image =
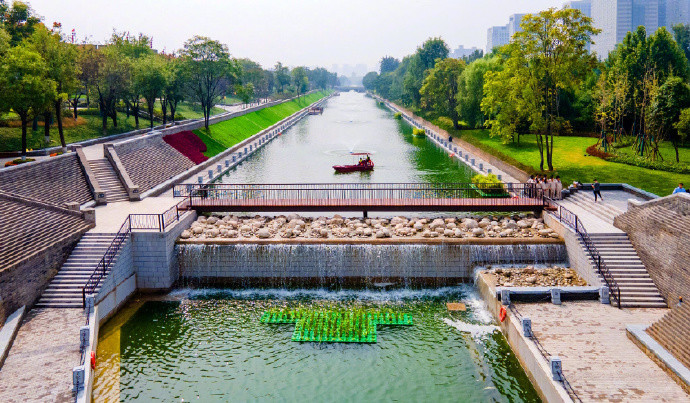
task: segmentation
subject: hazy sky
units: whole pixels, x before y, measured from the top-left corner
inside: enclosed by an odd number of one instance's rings
[[[88,36],[90,41],[102,42],[108,38],[114,28],[134,34],[141,32],[153,37],[154,48],[170,52],[180,48],[185,40],[196,34],[208,36],[226,43],[233,57],[248,57],[267,67],[279,60],[288,65],[323,66],[330,69],[333,64],[349,64],[366,63],[370,71],[378,68],[378,60],[385,55],[391,55],[399,58],[411,53],[429,36],[441,36],[453,50],[459,45],[485,47],[487,28],[494,25],[505,25],[510,14],[538,11],[550,7],[561,7],[563,0],[289,0],[27,0],[36,12],[45,18],[46,26],[55,21],[62,22],[64,31],[69,32],[75,27],[79,41]]]

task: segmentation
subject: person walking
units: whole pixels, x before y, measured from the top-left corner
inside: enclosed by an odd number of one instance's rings
[[[603,198],[600,191],[600,184],[597,179],[594,179],[594,183],[592,185],[595,201],[596,203],[597,201],[597,195],[601,200],[603,203]]]
[[[686,189],[684,189],[684,185],[683,183],[679,183],[678,187],[674,189],[673,193],[671,194],[681,193],[686,192]]]

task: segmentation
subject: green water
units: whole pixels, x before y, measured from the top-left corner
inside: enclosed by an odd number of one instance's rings
[[[334,183],[357,182],[385,183],[398,182],[430,182],[434,183],[453,182],[469,182],[473,174],[471,169],[462,163],[453,160],[443,151],[426,138],[413,136],[411,126],[403,121],[394,119],[391,111],[361,93],[347,92],[326,102],[323,114],[305,118],[254,154],[246,161],[223,177],[222,183]],[[375,167],[374,172],[359,172],[344,174],[335,173],[331,166],[357,163],[357,157],[350,156],[349,152],[371,152]]]
[[[370,401],[535,402],[539,398],[500,332],[494,331],[472,288],[467,286],[437,290],[404,290],[388,292],[360,291],[276,290],[210,291],[173,293],[178,301],[147,301],[137,309],[125,309],[103,327],[99,349],[99,366],[94,395],[96,400],[147,401],[296,401],[361,402]],[[272,325],[259,323],[260,316],[266,308],[298,305],[313,307],[331,306],[346,307],[361,306],[402,310],[413,315],[414,326],[381,326],[376,344],[302,343],[290,341],[294,324]],[[444,304],[449,301],[465,301],[470,309],[461,313],[449,313]],[[464,332],[446,323],[444,319],[457,320],[461,328],[470,323],[470,332]]]

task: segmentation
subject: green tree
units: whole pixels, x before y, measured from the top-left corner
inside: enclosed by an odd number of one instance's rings
[[[386,56],[381,59],[380,64],[380,73],[381,75],[392,72],[396,70],[400,63],[401,62],[397,59],[391,56]]]
[[[151,55],[140,58],[135,64],[134,81],[134,87],[138,88],[138,92],[142,95],[146,102],[148,115],[150,120],[150,127],[153,131],[154,112],[155,102],[163,93],[166,88],[167,83],[167,79],[165,67],[165,63],[161,56],[155,55]]]
[[[429,69],[420,92],[422,99],[422,106],[426,108],[433,108],[438,114],[449,117],[453,122],[453,126],[459,130],[459,116],[457,106],[458,87],[459,79],[465,67],[464,61],[452,58],[447,58],[438,61],[434,67]]]
[[[292,83],[294,86],[298,97],[309,89],[309,81],[307,75],[306,69],[303,67],[295,67],[291,72],[292,79]]]
[[[684,53],[688,61],[690,61],[690,25],[686,24],[677,24],[672,27],[675,40],[680,48]]]
[[[78,114],[78,106],[81,101],[82,96],[86,96],[86,106],[90,107],[90,93],[95,89],[95,85],[98,79],[98,73],[103,62],[103,54],[93,46],[86,45],[77,48],[77,64],[79,72],[78,77],[79,85],[68,97],[68,101],[73,111],[73,116],[76,121]]]
[[[475,128],[482,127],[487,116],[482,112],[481,103],[484,97],[484,78],[487,72],[492,71],[496,71],[501,68],[500,57],[494,56],[476,60],[468,65],[463,71],[459,79],[457,97],[459,118],[465,122],[469,127]]]
[[[378,78],[378,74],[375,72],[369,72],[363,77],[362,82],[363,85],[365,89],[370,90],[374,90],[376,85],[376,82]]]
[[[682,143],[686,141],[690,136],[690,107],[682,110],[677,123],[673,126],[677,130],[678,141]],[[676,155],[676,159],[678,162],[678,155]],[[676,150],[677,153],[677,147]]]
[[[22,44],[8,50],[0,62],[0,100],[0,104],[5,104],[10,108],[20,117],[22,129],[22,159],[26,160],[27,134],[27,127],[31,117],[46,110],[56,98],[56,83],[48,77],[48,67],[40,54],[28,46]]]
[[[53,101],[52,108],[56,118],[60,142],[64,150],[66,146],[63,127],[62,112],[64,103],[68,98],[69,94],[76,92],[80,85],[78,80],[79,70],[79,66],[77,62],[77,51],[74,45],[63,42],[59,32],[50,32],[40,24],[35,30],[31,38],[31,42],[33,46],[42,56],[48,68],[47,77],[56,83],[56,97]],[[48,118],[50,114],[46,112],[44,126],[47,138],[49,135],[50,126]]]
[[[20,1],[14,1],[10,8],[3,2],[0,6],[0,25],[4,25],[5,30],[9,34],[11,46],[17,46],[21,41],[30,37],[34,31],[35,27],[40,24],[40,19],[33,10],[27,3]]]
[[[274,69],[275,75],[275,81],[278,87],[280,93],[284,92],[286,86],[290,85],[291,81],[291,78],[289,70],[287,67],[283,66],[281,62],[277,62]]]
[[[592,20],[577,10],[566,8],[559,10],[553,8],[533,15],[526,15],[521,22],[522,31],[515,34],[510,44],[506,45],[505,50],[508,55],[503,71],[487,75],[487,86],[494,94],[482,103],[483,110],[489,115],[494,116],[503,109],[514,108],[520,113],[528,113],[531,127],[536,133],[537,143],[541,158],[540,169],[544,171],[544,162],[545,158],[549,170],[553,171],[553,155],[554,137],[569,124],[559,114],[560,96],[563,90],[575,87],[581,83],[586,74],[596,63],[594,56],[587,54],[586,45],[592,36],[600,31],[592,27]],[[513,129],[507,122],[493,118],[490,122],[493,134],[509,135]],[[503,90],[508,96],[502,99],[495,96],[500,86],[510,86],[508,90]],[[515,105],[505,105],[510,102]]]
[[[234,83],[239,73],[239,67],[237,63],[231,60],[227,46],[219,42],[203,36],[195,36],[184,43],[181,53],[185,65],[188,89],[193,99],[201,105],[204,116],[205,127],[208,131],[211,109],[216,103],[220,96],[226,93],[228,86]]]
[[[674,147],[676,156],[676,162],[680,162],[678,146],[683,142],[684,136],[677,129],[682,111],[690,107],[690,86],[682,79],[678,77],[671,77],[661,86],[652,104],[652,122],[659,137],[655,143],[658,151],[658,142],[663,139],[667,139],[671,141]]]
[[[184,99],[186,82],[185,70],[181,60],[177,59],[172,59],[165,65],[166,85],[160,100],[163,114],[163,124],[166,125],[166,113],[169,105],[170,111],[170,115],[173,125],[175,121],[175,113],[179,102],[180,102]]]
[[[107,121],[110,116],[114,127],[117,128],[117,112],[116,107],[119,100],[123,98],[131,87],[131,64],[128,58],[123,58],[116,48],[112,47],[107,47],[100,52],[103,57],[97,65],[96,78],[94,85],[98,100],[98,104],[102,120],[102,130],[104,135],[107,135]]]

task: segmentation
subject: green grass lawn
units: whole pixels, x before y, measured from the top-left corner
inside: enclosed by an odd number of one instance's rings
[[[180,114],[186,119],[199,119],[203,118],[203,112],[200,105],[194,103],[188,102],[180,102],[176,110],[176,114]],[[214,106],[211,110],[211,116],[216,115],[225,112],[225,110]],[[160,105],[156,108],[160,113]],[[168,109],[167,113],[169,114],[170,110]]]
[[[555,137],[553,161],[554,168],[565,184],[569,184],[576,180],[583,182],[590,182],[596,179],[604,183],[627,183],[631,185],[662,196],[670,194],[680,181],[690,185],[690,174],[679,174],[654,170],[606,161],[596,157],[586,155],[586,148],[596,143],[597,139],[588,137]],[[488,130],[469,130],[452,133],[510,163],[524,164],[538,171],[540,159],[535,137],[531,135],[521,136],[519,145],[514,143],[502,144],[499,138],[489,136]],[[683,153],[687,158],[687,149]]]
[[[673,146],[670,142],[663,142],[660,146],[660,152],[663,158],[663,162],[675,164],[676,162],[676,157],[675,150]],[[679,147],[679,159],[681,164],[690,165],[690,147]],[[626,146],[620,148],[614,149],[617,153],[629,155],[634,155],[635,153],[630,146]]]
[[[85,115],[79,117],[86,120],[86,123],[72,127],[65,127],[64,132],[67,144],[86,140],[102,137],[102,119],[98,116]],[[38,131],[31,130],[31,123],[29,126],[27,136],[27,149],[38,149],[60,145],[58,132],[55,124],[51,126],[50,144],[45,145],[44,136],[44,128],[42,122],[39,122]],[[21,148],[21,127],[0,127],[0,151],[19,151]],[[112,127],[112,121],[108,119],[108,135],[112,135],[134,130],[135,128],[135,119],[131,116],[127,119],[125,113],[118,113],[118,126],[116,129]],[[149,121],[145,119],[139,118],[140,128],[144,128],[149,126]]]
[[[198,135],[207,146],[207,150],[204,154],[209,157],[212,157],[268,127],[327,95],[327,92],[317,92],[301,97],[300,99],[273,106],[222,122],[210,126],[209,130],[203,129],[195,130],[194,133]]]

